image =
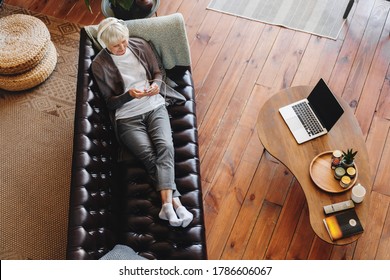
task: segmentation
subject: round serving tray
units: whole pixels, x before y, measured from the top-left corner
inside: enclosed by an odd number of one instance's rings
[[[335,193],[339,193],[344,192],[351,188],[355,183],[357,179],[358,175],[358,169],[355,163],[356,175],[352,180],[350,185],[346,188],[342,188],[340,185],[340,181],[334,178],[334,171],[331,167],[332,151],[326,151],[316,156],[312,161],[310,165],[310,175],[314,183],[321,189],[328,192]]]

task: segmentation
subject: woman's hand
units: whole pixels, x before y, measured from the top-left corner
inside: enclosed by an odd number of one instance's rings
[[[156,83],[152,83],[149,88],[145,89],[145,92],[146,96],[150,96],[158,94],[160,90],[158,85]]]
[[[144,97],[145,95],[144,96],[145,91],[144,90],[140,90],[135,88],[131,88],[128,92],[131,97],[139,99],[140,98]]]
[[[147,96],[152,96],[158,94],[160,90],[158,85],[155,83],[153,83],[150,87],[143,90],[140,90],[135,88],[131,88],[129,91],[130,96],[131,96],[138,99]]]

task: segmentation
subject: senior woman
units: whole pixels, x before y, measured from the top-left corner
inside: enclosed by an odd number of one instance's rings
[[[104,47],[97,55],[92,63],[92,72],[109,110],[119,142],[129,149],[132,153],[142,161],[154,183],[156,190],[160,192],[162,203],[159,217],[164,220],[168,220],[171,226],[180,227],[187,227],[191,222],[194,216],[181,204],[180,196],[175,183],[174,158],[174,149],[169,118],[164,98],[160,93],[162,75],[156,58],[150,46],[145,40],[138,38],[129,38],[129,32],[123,21],[110,17],[101,21],[98,27],[97,39]]]

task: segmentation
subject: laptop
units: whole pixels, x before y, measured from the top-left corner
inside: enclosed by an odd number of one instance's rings
[[[337,100],[323,79],[321,78],[308,97],[280,108],[278,110],[292,133],[298,144],[300,144],[328,133],[344,112],[342,107]]]

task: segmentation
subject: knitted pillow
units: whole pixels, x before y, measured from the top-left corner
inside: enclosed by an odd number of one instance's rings
[[[147,259],[139,255],[131,248],[125,245],[124,245],[119,244],[115,245],[113,249],[100,258],[100,260],[147,260]]]

